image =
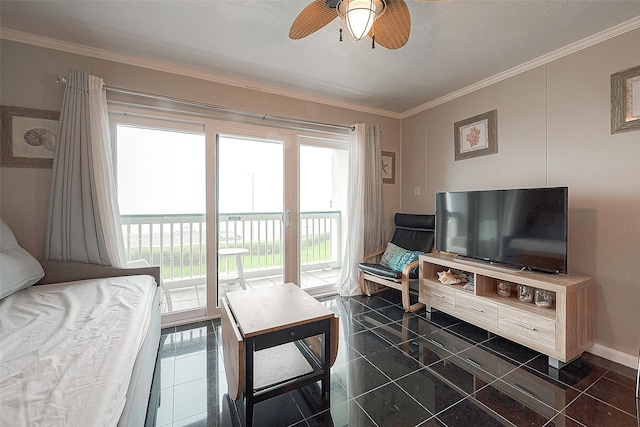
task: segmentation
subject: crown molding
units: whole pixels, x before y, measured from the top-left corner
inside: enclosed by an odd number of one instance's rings
[[[279,87],[266,85],[247,80],[232,78],[183,66],[173,63],[145,58],[133,55],[129,55],[69,42],[6,28],[0,26],[0,39],[12,41],[65,52],[139,67],[184,76],[270,94],[336,107],[397,119],[401,118],[402,114],[386,110],[372,108],[350,103],[342,102],[329,98],[321,97],[304,92],[289,90]]]
[[[407,111],[401,115],[401,119],[407,118],[421,112],[489,86],[535,68],[544,65],[615,37],[638,28],[640,28],[640,16],[630,20],[554,51],[500,73],[461,89]]]
[[[62,41],[46,37],[0,27],[0,39],[4,39],[66,52],[155,70],[265,93],[336,107],[397,119],[403,119],[471,93],[535,68],[572,54],[640,27],[640,16],[630,20],[522,64],[404,112],[400,113],[343,102],[298,91],[294,91],[240,79],[227,77],[182,66],[172,63],[154,60],[137,56],[123,54],[69,42]]]

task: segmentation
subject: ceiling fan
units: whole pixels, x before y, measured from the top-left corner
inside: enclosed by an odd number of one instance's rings
[[[338,16],[344,21],[353,38],[358,41],[368,35],[372,40],[372,49],[376,42],[387,49],[398,49],[405,45],[408,41],[411,29],[411,20],[408,8],[404,0],[315,0],[300,12],[292,24],[289,34],[290,39],[301,39],[315,32],[328,24]],[[342,42],[342,27],[339,34]]]

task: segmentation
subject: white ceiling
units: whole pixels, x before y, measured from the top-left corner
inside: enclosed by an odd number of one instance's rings
[[[411,13],[412,31],[407,45],[397,50],[388,50],[380,46],[372,50],[370,38],[356,43],[347,36],[341,44],[338,39],[339,19],[303,40],[289,40],[288,31],[297,14],[312,0],[111,1],[1,0],[0,5],[0,23],[3,38],[17,39],[22,32],[121,54],[132,61],[144,59],[192,70],[212,80],[252,87],[271,92],[293,94],[304,99],[326,100],[337,105],[356,105],[363,110],[402,114],[532,61],[537,61],[569,45],[591,39],[594,35],[615,33],[618,29],[640,28],[640,0],[573,0],[569,1],[495,0],[443,0],[434,3],[406,0]]]

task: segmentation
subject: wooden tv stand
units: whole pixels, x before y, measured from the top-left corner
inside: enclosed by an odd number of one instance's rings
[[[502,266],[495,266],[467,260],[456,260],[452,255],[440,253],[430,253],[419,256],[420,277],[419,301],[426,305],[428,311],[434,308],[549,356],[549,365],[559,369],[593,345],[595,324],[595,282],[593,278],[559,274],[551,274],[513,269]],[[499,296],[496,285],[501,281],[510,283],[513,289],[519,284],[555,292],[555,298],[550,308],[537,307],[533,302],[527,303],[518,301],[515,288],[509,297]],[[475,287],[473,291],[463,290],[463,284],[445,286],[439,282],[437,273],[450,269],[474,275]]]

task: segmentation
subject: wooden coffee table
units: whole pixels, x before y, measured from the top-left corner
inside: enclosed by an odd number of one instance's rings
[[[234,401],[244,396],[246,426],[252,425],[254,404],[294,389],[320,381],[322,401],[329,407],[330,399],[330,367],[337,353],[338,319],[332,311],[292,283],[232,292],[227,293],[223,301],[222,320],[223,349],[225,369],[229,386],[229,395]],[[264,367],[277,362],[282,364],[276,369]],[[283,360],[293,360],[290,366],[282,366]],[[269,372],[260,372],[266,368]]]

